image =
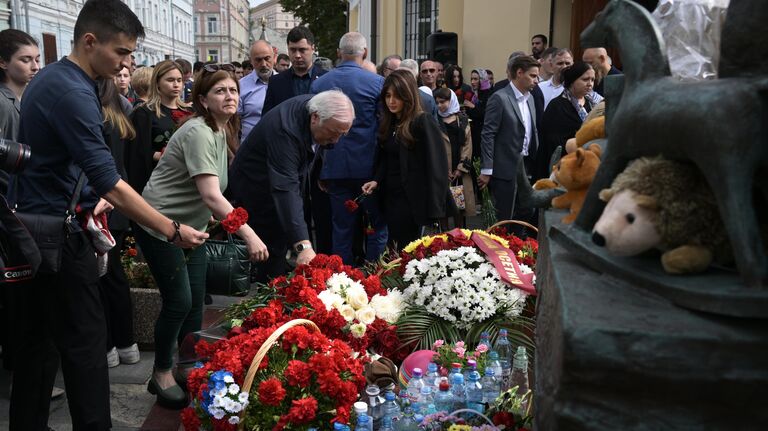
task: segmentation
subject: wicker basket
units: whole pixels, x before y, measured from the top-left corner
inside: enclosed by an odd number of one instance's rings
[[[288,330],[297,326],[306,326],[315,331],[321,332],[314,322],[304,319],[294,319],[282,325],[272,333],[262,345],[255,355],[247,372],[242,387],[242,391],[250,394],[255,376],[263,359],[277,340]],[[244,425],[245,408],[240,413],[240,423],[237,429],[242,430]]]
[[[479,416],[486,421],[488,425],[495,427],[495,426],[491,419],[490,419],[485,415],[477,410],[465,408],[466,409],[462,409],[456,410],[450,413],[449,416],[455,416],[459,413],[471,413]]]
[[[515,220],[506,220],[495,223],[486,230],[489,232],[494,228],[503,226],[509,224],[514,224],[522,226],[527,228],[537,233],[538,235],[538,229],[531,224],[523,221]]]

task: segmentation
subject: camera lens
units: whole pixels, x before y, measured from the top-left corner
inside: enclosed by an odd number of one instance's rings
[[[18,173],[22,171],[31,157],[31,151],[29,146],[9,140],[0,139],[0,169],[12,174]]]

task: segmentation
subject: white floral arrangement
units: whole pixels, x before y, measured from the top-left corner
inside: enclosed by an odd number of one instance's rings
[[[326,280],[326,289],[318,294],[318,298],[322,301],[328,311],[335,309],[342,315],[349,324],[349,328],[354,337],[360,338],[364,336],[368,325],[372,324],[376,318],[380,318],[391,324],[395,323],[399,317],[404,307],[403,295],[399,291],[393,290],[388,290],[386,295],[375,294],[369,302],[368,296],[362,284],[352,279],[346,273],[335,273]]]
[[[406,303],[424,307],[428,312],[454,324],[461,329],[466,329],[493,316],[500,310],[505,310],[505,316],[511,318],[518,317],[522,311],[527,294],[520,289],[510,287],[503,282],[494,266],[475,247],[461,247],[451,250],[443,250],[431,257],[418,260],[411,260],[407,264],[403,278],[407,285],[403,295]],[[522,273],[532,273],[531,267],[519,264]]]

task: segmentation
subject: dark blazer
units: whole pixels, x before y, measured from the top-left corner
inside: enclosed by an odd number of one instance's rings
[[[127,145],[125,155],[125,167],[127,175],[126,181],[132,186],[137,193],[141,194],[157,164],[153,157],[154,153],[162,148],[168,142],[160,143],[155,142],[155,138],[166,133],[170,136],[177,128],[172,118],[170,109],[163,107],[161,109],[165,115],[161,118],[153,111],[149,109],[144,104],[135,108],[131,116],[132,123],[136,132],[136,137]]]
[[[399,163],[401,184],[403,188],[414,219],[417,224],[423,225],[447,215],[447,196],[449,196],[449,182],[448,178],[449,162],[442,133],[437,123],[431,119],[429,114],[423,112],[411,123],[411,131],[416,143],[410,148],[399,142]],[[383,195],[387,190],[386,178],[387,166],[386,159],[380,150],[376,171],[375,178]]]
[[[270,110],[282,102],[300,94],[295,94],[292,81],[293,75],[293,67],[292,67],[279,74],[270,77],[266,93],[262,112],[262,116]],[[310,76],[311,82],[328,72],[319,67],[312,66],[308,73]],[[307,87],[308,91],[311,84]]]
[[[263,116],[259,123],[254,127],[240,147],[230,167],[229,174],[229,184],[234,200],[249,212],[249,225],[272,226],[274,230],[282,228],[284,235],[284,244],[293,244],[299,241],[310,239],[304,216],[304,197],[308,191],[308,174],[315,155],[312,148],[312,139],[310,129],[310,116],[306,105],[313,95],[300,95],[282,103]]]
[[[566,141],[574,136],[582,124],[582,122],[576,110],[571,102],[562,93],[559,97],[555,97],[547,106],[544,116],[541,133],[541,143],[536,158],[537,170],[541,177],[548,177],[551,170],[551,159],[554,152],[558,146],[562,146],[564,151]],[[588,100],[585,105],[585,109],[590,113],[592,106]]]
[[[489,98],[486,109],[484,126],[481,135],[482,169],[493,169],[493,177],[502,180],[512,180],[516,179],[518,164],[521,157],[522,146],[525,135],[525,129],[512,87],[509,85],[496,92]],[[536,116],[532,115],[532,127],[531,140],[529,144],[529,153],[535,152],[538,147],[538,140]],[[535,109],[533,97],[529,97],[527,102],[530,113],[535,113]]]

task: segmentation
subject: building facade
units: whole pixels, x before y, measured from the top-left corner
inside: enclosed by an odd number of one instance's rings
[[[577,57],[581,55],[578,49],[578,34],[591,20],[595,13],[603,8],[609,0],[349,0],[349,31],[358,31],[368,37],[372,62],[377,62],[388,55],[398,54],[406,58],[422,60],[427,58],[426,37],[437,30],[456,33],[458,37],[458,64],[464,68],[472,69],[480,67],[493,70],[498,81],[504,78],[507,58],[512,51],[531,52],[530,39],[535,34],[546,34],[552,46],[575,48]]]
[[[138,42],[135,54],[137,64],[151,65],[167,58],[181,58],[192,59],[194,55],[194,42],[192,22],[192,0],[123,0],[137,15],[145,27],[146,37]],[[83,5],[84,0],[12,0],[7,4],[11,7],[7,10],[0,8],[0,18],[8,17],[0,26],[10,27],[25,31],[37,39],[40,44],[42,64],[49,64],[70,53],[74,42],[74,27],[77,16]]]
[[[289,12],[283,10],[279,0],[270,0],[253,8],[250,13],[250,21],[252,24],[252,41],[258,40],[262,32],[262,23],[265,23],[266,32],[268,41],[278,48],[278,52],[287,53],[287,45],[286,38],[289,31],[296,26],[301,25],[301,20]]]
[[[244,60],[248,58],[249,46],[249,35],[250,27],[248,17],[249,5],[247,0],[195,0],[194,7],[195,57],[197,61],[211,61],[219,63],[225,63]]]

